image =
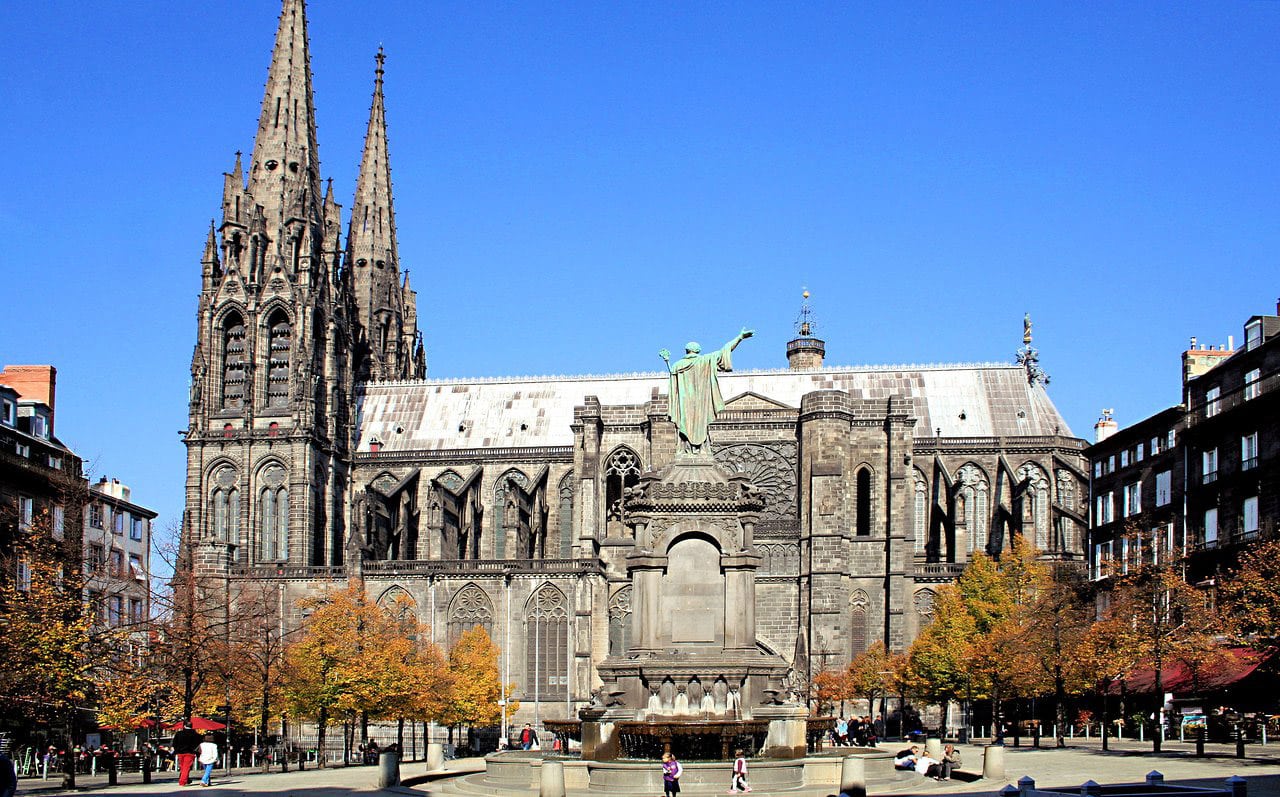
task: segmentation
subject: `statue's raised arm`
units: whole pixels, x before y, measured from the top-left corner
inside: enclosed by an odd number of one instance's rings
[[[739,334],[717,351],[703,354],[699,343],[691,341],[687,344],[685,356],[674,363],[669,363],[669,352],[664,349],[660,354],[670,367],[668,416],[676,425],[679,432],[681,454],[709,455],[710,451],[706,448],[709,426],[725,405],[718,384],[718,373],[732,371],[731,352],[745,339],[753,336],[754,331],[744,327]]]

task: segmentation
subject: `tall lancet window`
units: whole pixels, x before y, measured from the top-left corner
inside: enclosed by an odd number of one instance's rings
[[[287,316],[283,310],[278,310],[270,316],[268,335],[269,342],[268,367],[267,406],[274,408],[287,408],[289,401],[290,364],[291,344],[291,325]]]
[[[261,486],[259,493],[261,528],[261,560],[266,561],[280,561],[288,559],[288,525],[290,501],[285,469],[281,466],[273,464],[264,469],[260,478]]]
[[[236,471],[230,467],[222,467],[214,474],[213,481],[214,488],[211,496],[212,512],[212,536],[220,542],[239,543],[239,523],[240,505]]]
[[[221,384],[222,389],[221,394],[223,407],[229,409],[242,409],[245,394],[246,372],[246,332],[243,320],[239,314],[232,312],[225,317],[222,328],[223,358],[223,368]]]

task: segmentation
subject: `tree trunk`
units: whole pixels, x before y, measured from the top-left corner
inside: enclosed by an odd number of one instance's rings
[[[1065,740],[1067,716],[1066,704],[1067,700],[1065,686],[1065,681],[1060,667],[1055,674],[1055,694],[1056,706],[1055,710],[1056,740],[1056,746],[1061,749],[1066,746]]]
[[[62,783],[64,789],[76,789],[76,768],[77,762],[74,754],[75,742],[75,724],[74,715],[75,711],[73,707],[67,716],[67,734],[65,748],[66,752]]]
[[[397,744],[402,756],[404,751],[404,739],[405,719],[402,717],[398,719],[397,734]]]
[[[1108,733],[1109,717],[1107,693],[1110,683],[1108,680],[1103,689],[1101,695],[1102,706],[1101,715],[1101,727],[1100,731],[1102,743],[1102,750],[1106,751],[1109,750]]]
[[[367,710],[362,710],[360,714],[360,722],[361,742],[367,746],[369,739],[368,732],[369,716]]]
[[[323,768],[327,766],[326,745],[326,735],[328,719],[328,712],[327,707],[322,707],[319,712],[317,720],[317,730],[318,766]]]

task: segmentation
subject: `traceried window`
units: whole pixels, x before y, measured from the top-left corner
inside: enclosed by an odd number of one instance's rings
[[[914,518],[915,552],[924,554],[927,550],[928,504],[928,486],[923,476],[917,471],[914,477]]]
[[[448,635],[448,644],[451,648],[456,643],[463,633],[472,629],[478,625],[485,629],[486,633],[492,635],[493,625],[493,609],[491,601],[485,592],[475,584],[469,584],[457,593],[450,604],[447,629]]]
[[[641,470],[640,461],[637,455],[627,448],[619,448],[610,455],[606,463],[606,537],[621,537],[628,534],[624,524],[622,503],[625,488],[637,486]]]
[[[989,486],[986,476],[976,465],[970,463],[961,467],[956,474],[956,482],[958,489],[956,499],[956,522],[965,524],[968,541],[968,549],[970,553],[986,550],[988,543],[990,513],[988,508]]]
[[[632,612],[631,600],[632,596],[632,588],[628,586],[621,589],[611,598],[608,609],[609,655],[614,656],[622,656],[630,647],[630,643]]]
[[[288,559],[288,525],[290,500],[285,469],[279,465],[270,465],[262,471],[260,478],[261,486],[259,491],[261,556],[262,561],[280,561]]]
[[[1025,481],[1026,485],[1023,494],[1023,534],[1041,550],[1047,550],[1049,546],[1049,483],[1044,471],[1033,463],[1028,462],[1023,464],[1017,471],[1018,478]]]
[[[227,409],[239,409],[243,407],[246,389],[247,369],[246,346],[246,330],[242,318],[236,313],[229,313],[224,320],[222,330],[223,355],[222,392],[222,406]]]
[[[569,473],[561,480],[559,488],[559,509],[557,518],[560,538],[559,556],[566,559],[572,557],[573,535],[574,483],[573,473]]]
[[[568,617],[565,597],[559,590],[548,584],[540,588],[530,599],[526,606],[526,668],[524,692],[536,701],[563,699],[567,693],[568,683]]]
[[[239,541],[240,500],[237,486],[237,474],[232,467],[223,467],[216,472],[213,478],[214,489],[211,498],[212,520],[211,529],[213,538],[221,541],[235,543]]]
[[[289,404],[290,358],[292,340],[291,336],[292,330],[288,317],[283,310],[277,310],[270,316],[268,334],[268,367],[267,406],[273,408],[287,408]]]

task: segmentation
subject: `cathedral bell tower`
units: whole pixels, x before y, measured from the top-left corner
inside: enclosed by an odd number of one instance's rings
[[[211,573],[231,566],[342,565],[345,499],[351,464],[353,416],[353,303],[340,268],[340,206],[333,201],[332,185],[322,194],[304,0],[284,0],[247,176],[239,152],[224,179],[221,218],[210,227],[204,250],[197,315],[198,335],[192,361],[184,541],[196,552],[196,570]]]

